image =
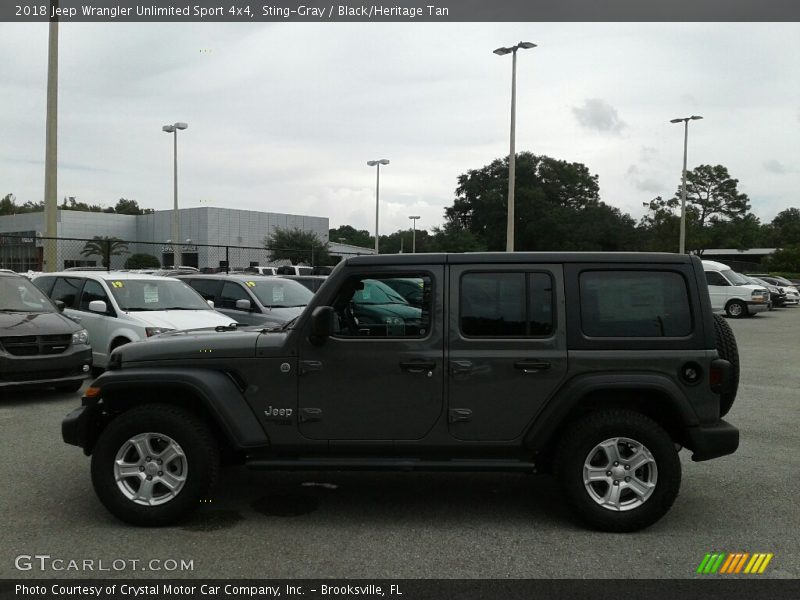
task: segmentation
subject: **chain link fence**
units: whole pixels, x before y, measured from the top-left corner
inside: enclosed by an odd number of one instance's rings
[[[274,259],[277,250],[284,255],[291,252],[295,263],[315,267],[327,266],[347,257],[361,255],[357,252],[343,251],[328,255],[331,260],[325,265],[319,264],[323,248],[298,249],[188,243],[175,246],[166,243],[123,240],[112,238],[97,238],[91,239],[0,234],[0,268],[20,272],[60,271],[71,268],[89,268],[113,270],[155,269],[179,266],[192,267],[207,273],[240,271],[259,266],[283,266],[293,264],[288,258]]]

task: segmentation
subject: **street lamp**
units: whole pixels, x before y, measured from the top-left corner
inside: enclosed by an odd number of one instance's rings
[[[704,118],[701,116],[694,115],[686,118],[676,118],[669,121],[672,123],[677,123],[684,122],[685,128],[683,162],[681,200],[680,231],[679,240],[679,254],[685,254],[685,219],[686,189],[687,156],[688,138],[688,122],[691,120],[698,120]]]
[[[536,48],[536,44],[529,42],[521,42],[510,48],[505,47],[497,48],[492,52],[500,56],[513,53],[512,70],[511,118],[510,134],[509,174],[508,193],[507,224],[507,240],[506,249],[509,253],[514,251],[514,210],[515,164],[515,131],[516,109],[516,66],[517,50],[521,48],[526,49]]]
[[[173,267],[179,266],[178,251],[177,245],[179,240],[180,234],[178,211],[178,190],[177,167],[177,130],[184,130],[188,128],[188,123],[177,122],[171,125],[166,125],[162,126],[162,131],[173,134],[174,140],[174,202],[172,232],[172,239],[176,241],[173,247]]]
[[[375,240],[375,254],[379,254],[379,192],[380,170],[380,166],[390,164],[389,159],[380,159],[378,160],[373,160],[367,161],[367,165],[372,167],[373,166],[377,167],[376,174],[376,197]]]
[[[412,228],[413,226],[412,235],[412,253],[415,253],[415,246],[416,220],[420,219],[420,216],[409,216],[408,218],[413,221],[412,222]]]

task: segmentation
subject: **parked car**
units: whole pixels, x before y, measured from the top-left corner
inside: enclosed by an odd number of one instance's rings
[[[78,390],[89,373],[92,363],[92,354],[87,331],[75,322],[61,314],[61,308],[55,304],[38,288],[26,278],[20,275],[0,272],[0,390],[33,387],[55,387],[57,391],[73,392]]]
[[[89,333],[95,370],[105,368],[111,353],[114,349],[130,342],[142,340],[168,331],[231,325],[231,319],[217,312],[187,284],[177,279],[132,273],[108,272],[80,272],[74,271],[40,275],[34,279],[35,284],[53,300],[65,304],[65,314],[82,325]]]
[[[424,287],[423,283],[420,279],[410,278],[392,278],[381,281],[390,287],[404,298],[411,306],[421,307],[423,303],[423,295]]]
[[[266,275],[273,276],[278,274],[277,271],[278,267],[266,266],[251,266],[244,269],[244,273],[251,273],[261,275]]]
[[[184,266],[180,266],[174,268],[170,267],[157,270],[153,271],[152,274],[157,276],[168,277],[173,277],[177,275],[186,274],[199,273],[199,269],[192,267]]]
[[[780,307],[785,306],[786,294],[781,291],[781,289],[758,278],[746,275],[743,275],[748,282],[754,285],[762,286],[767,289],[770,295],[769,310],[773,310],[774,307]]]
[[[280,277],[296,281],[314,293],[322,286],[327,279],[327,276],[315,275],[280,275]]]
[[[786,294],[786,298],[785,305],[790,306],[798,305],[800,302],[800,292],[797,287],[789,280],[783,277],[766,274],[753,274],[752,277],[756,277],[770,284],[777,286],[782,292]]]
[[[752,315],[768,310],[769,294],[768,290],[762,286],[754,285],[750,283],[741,275],[735,272],[727,265],[713,261],[703,260],[702,264],[707,282],[713,311],[717,312],[724,311],[729,317],[738,318]]]
[[[312,292],[299,283],[282,277],[259,276],[235,274],[218,274],[212,275],[197,274],[179,276],[180,280],[184,281],[197,291],[203,298],[214,303],[215,308],[230,319],[242,325],[279,326],[291,320],[299,315],[313,296]]]
[[[314,268],[310,266],[294,265],[285,265],[283,266],[277,267],[277,275],[314,275]]]
[[[352,295],[349,306],[339,307],[344,319],[342,326],[351,330],[358,330],[363,335],[377,336],[394,335],[411,335],[413,331],[424,332],[425,327],[421,308],[413,306],[382,280],[372,279],[364,279],[359,282],[359,286]],[[430,279],[422,276],[419,281],[430,285]]]

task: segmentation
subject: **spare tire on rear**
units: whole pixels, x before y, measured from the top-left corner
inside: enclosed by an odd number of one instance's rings
[[[716,342],[716,347],[720,358],[728,361],[731,365],[731,384],[729,390],[720,395],[720,416],[725,416],[730,410],[737,394],[739,381],[740,368],[738,348],[734,334],[730,326],[722,315],[715,314],[714,318]]]

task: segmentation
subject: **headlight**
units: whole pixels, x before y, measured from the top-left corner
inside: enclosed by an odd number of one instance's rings
[[[74,345],[83,345],[88,344],[88,333],[86,329],[82,329],[73,333],[72,336],[71,343]]]
[[[175,330],[170,328],[156,327],[149,327],[145,329],[147,337],[150,337],[162,334],[168,332]]]

